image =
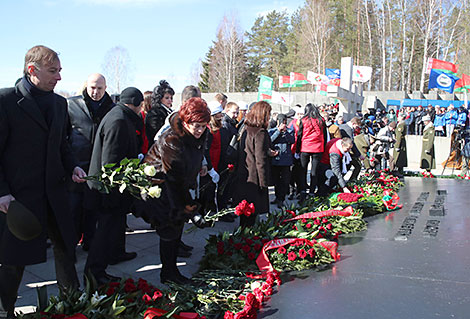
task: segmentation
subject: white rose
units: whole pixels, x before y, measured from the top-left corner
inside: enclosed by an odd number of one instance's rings
[[[152,177],[156,175],[157,172],[154,166],[150,165],[144,168],[144,173],[148,176]]]
[[[251,285],[251,290],[256,290],[254,289],[259,288],[261,287],[261,283],[258,281],[254,281],[256,282],[252,282]]]
[[[148,195],[153,198],[159,198],[161,194],[161,188],[157,186],[153,186],[148,189]]]

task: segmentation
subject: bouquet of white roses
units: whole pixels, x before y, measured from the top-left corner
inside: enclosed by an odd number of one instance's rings
[[[106,194],[110,193],[112,189],[118,189],[120,193],[128,192],[133,196],[137,198],[147,199],[148,197],[155,198],[159,198],[161,193],[161,188],[155,184],[163,183],[163,180],[154,178],[157,172],[154,166],[143,163],[143,165],[139,159],[129,159],[125,158],[118,164],[112,163],[104,165],[101,169],[101,175],[97,176],[89,176],[85,179],[95,182],[97,182],[99,191]]]

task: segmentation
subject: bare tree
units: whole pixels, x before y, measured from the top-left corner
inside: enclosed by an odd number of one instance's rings
[[[230,16],[225,15],[217,31],[217,39],[214,43],[210,64],[210,68],[209,85],[211,90],[216,91],[232,92],[240,89],[246,68],[245,49],[243,36],[236,18],[233,14]]]
[[[420,83],[419,87],[420,91],[424,91],[425,78],[425,74],[427,66],[427,61],[429,56],[428,51],[429,51],[430,43],[433,38],[433,32],[436,28],[440,21],[435,17],[438,15],[440,8],[438,0],[419,0],[417,4],[419,15],[416,21],[418,24],[419,30],[424,38],[423,45],[422,66]],[[420,22],[422,24],[420,27]]]
[[[320,0],[308,0],[300,12],[302,21],[300,25],[301,43],[302,48],[304,48],[306,53],[306,60],[312,62],[308,66],[316,72],[321,73],[323,69],[322,67],[325,63],[326,56],[328,52],[327,47],[328,40],[331,32],[330,21],[330,14],[327,2]]]
[[[102,65],[103,73],[107,80],[107,84],[110,92],[115,93],[120,93],[123,88],[131,81],[131,61],[130,56],[127,49],[121,46],[116,46],[107,51]]]

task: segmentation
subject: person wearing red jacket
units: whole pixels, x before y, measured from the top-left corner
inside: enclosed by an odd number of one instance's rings
[[[318,108],[310,103],[306,105],[306,115],[300,120],[299,129],[297,133],[296,150],[295,157],[300,159],[302,169],[301,190],[299,200],[302,202],[306,197],[308,164],[311,163],[310,176],[310,193],[313,197],[317,186],[317,167],[323,153],[325,144],[326,136],[325,132],[326,126],[323,118],[320,114]]]
[[[338,138],[330,140],[325,146],[325,150],[320,161],[318,170],[319,182],[319,186],[318,195],[325,196],[338,184],[342,189],[343,192],[348,193],[350,192],[346,186],[346,182],[343,177],[343,172],[347,172],[346,168],[346,164],[343,159],[346,157],[350,158],[349,151],[353,148],[353,143],[352,139],[346,137],[341,139]]]

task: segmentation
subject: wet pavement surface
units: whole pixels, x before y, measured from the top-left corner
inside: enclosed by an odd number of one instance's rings
[[[440,179],[429,179],[408,177],[399,193],[403,209],[387,214],[382,214],[367,218],[369,230],[344,236],[339,241],[341,260],[325,270],[301,272],[298,277],[289,277],[260,313],[260,318],[394,318],[470,318],[470,182],[462,180]]]

